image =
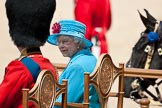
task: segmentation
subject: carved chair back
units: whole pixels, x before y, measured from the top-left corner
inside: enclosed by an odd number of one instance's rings
[[[55,98],[60,94],[62,94],[62,99],[63,99],[61,104],[62,108],[66,108],[67,102],[67,80],[63,80],[62,85],[58,84],[56,80],[54,78],[52,73],[48,70],[42,70],[38,76],[38,77],[34,86],[30,91],[28,88],[23,88],[22,93],[23,91],[23,101],[22,99],[23,108],[28,108],[28,104],[35,103],[33,104],[37,107],[35,108],[52,108],[52,106],[53,106],[55,102]]]

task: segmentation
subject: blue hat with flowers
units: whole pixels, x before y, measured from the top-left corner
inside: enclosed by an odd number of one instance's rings
[[[57,45],[57,40],[58,36],[62,35],[67,36],[71,36],[76,37],[80,39],[84,42],[85,46],[85,48],[89,48],[93,46],[92,42],[88,40],[84,37],[85,35],[86,30],[86,26],[82,23],[78,21],[74,20],[62,20],[57,23],[53,24],[52,30],[53,28],[53,34],[48,37],[47,42],[54,45]]]

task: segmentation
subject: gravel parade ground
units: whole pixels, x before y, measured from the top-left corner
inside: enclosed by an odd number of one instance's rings
[[[131,56],[132,48],[139,38],[140,37],[140,33],[145,30],[145,28],[140,18],[137,10],[138,10],[144,15],[145,15],[144,8],[148,10],[156,19],[161,20],[162,20],[162,12],[161,14],[162,6],[162,0],[111,0],[112,16],[112,23],[111,27],[107,33],[107,38],[109,53],[112,58],[113,61],[117,67],[119,63],[126,63],[130,57]],[[0,17],[0,33],[2,38],[0,40],[0,81],[1,83],[5,72],[5,68],[11,60],[16,59],[14,58],[19,57],[20,54],[18,50],[13,44],[10,38],[8,30],[8,24],[6,16],[5,7],[5,0],[0,0],[0,8],[1,12]],[[52,23],[62,19],[74,19],[74,7],[73,0],[57,0],[57,5],[55,14]],[[51,45],[47,43],[42,47],[43,55],[50,59],[53,63],[67,63],[69,59],[67,58],[62,57],[62,56],[57,47]],[[124,103],[123,108],[138,108],[140,107],[136,103],[129,99],[124,99]],[[108,104],[109,108],[115,108],[116,104],[116,98],[110,98]],[[117,83],[113,86],[113,90],[117,90]],[[149,108],[160,108],[162,107],[158,107],[152,106]]]

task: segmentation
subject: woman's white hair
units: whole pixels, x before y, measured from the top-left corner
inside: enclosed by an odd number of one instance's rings
[[[85,44],[80,38],[76,37],[74,37],[74,42],[79,44],[79,48],[84,49],[85,45]]]

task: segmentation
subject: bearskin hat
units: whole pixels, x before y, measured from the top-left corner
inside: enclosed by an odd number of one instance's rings
[[[56,1],[54,0],[6,0],[6,5],[5,3],[6,8],[6,12],[8,20],[9,26],[9,32],[12,39],[15,45],[28,48],[34,47],[38,47],[43,46],[50,33],[50,24],[54,14],[56,7]]]

